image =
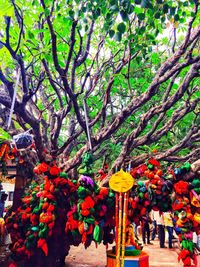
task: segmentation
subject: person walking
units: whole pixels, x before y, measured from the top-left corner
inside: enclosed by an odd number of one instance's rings
[[[151,221],[151,219],[148,212],[146,212],[146,215],[142,217],[142,222],[141,220],[142,226],[142,234],[143,244],[146,244],[146,238],[147,240],[147,244],[151,244],[150,239],[150,229],[149,224]]]
[[[165,231],[164,220],[163,213],[159,211],[154,211],[153,209],[152,213],[153,213],[152,217],[153,215],[154,220],[156,220],[156,222],[158,229],[158,235],[160,244],[160,248],[165,248]]]
[[[169,212],[164,212],[164,223],[166,230],[167,228],[168,234],[168,247],[171,248],[172,248],[173,231],[174,227],[173,222],[173,216],[171,212],[172,211],[167,211]]]
[[[152,232],[152,238],[150,239],[154,240],[156,236],[157,232],[157,225],[156,221],[154,217],[154,211],[151,212],[152,222],[153,227]]]

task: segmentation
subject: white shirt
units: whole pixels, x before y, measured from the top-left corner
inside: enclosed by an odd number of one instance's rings
[[[158,226],[159,225],[164,225],[164,219],[163,215],[160,211],[156,211],[152,210],[152,216],[153,220],[155,220]]]

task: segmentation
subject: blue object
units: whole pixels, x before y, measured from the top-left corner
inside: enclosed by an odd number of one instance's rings
[[[131,251],[136,249],[135,246],[126,246],[125,249],[125,251]]]
[[[149,267],[149,257],[147,253],[142,251],[140,255],[138,256],[125,256],[124,263],[124,267]],[[112,267],[116,266],[116,258],[115,254],[111,253],[109,252],[111,251],[107,251],[107,267]]]

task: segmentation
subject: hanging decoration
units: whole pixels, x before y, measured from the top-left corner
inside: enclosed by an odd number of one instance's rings
[[[96,177],[99,181],[103,181],[106,177],[107,176],[109,167],[108,164],[105,164],[98,172],[97,176]]]
[[[114,227],[113,221],[112,206],[114,209],[114,193],[106,187],[99,187],[92,177],[94,177],[93,168],[92,170],[93,157],[88,151],[83,157],[82,165],[78,168],[78,172],[81,174],[76,185],[78,190],[71,193],[70,210],[67,214],[66,232],[69,236],[71,240],[75,240],[71,243],[81,241],[85,246],[85,247],[89,246],[93,239],[99,245],[102,241],[106,245],[113,242],[114,235],[110,233]],[[108,213],[108,209],[112,211]]]
[[[189,180],[191,181],[187,181],[187,175],[190,171],[191,167],[189,163],[186,163],[179,168],[175,168],[174,172],[175,178],[174,190],[176,194],[176,197],[172,205],[173,211],[175,211],[176,231],[178,234],[182,250],[179,255],[178,260],[182,260],[184,267],[189,266],[193,266],[193,267],[197,266],[197,256],[195,250],[195,245],[193,242],[193,234],[195,231],[198,236],[200,233],[200,180],[196,177]]]
[[[94,162],[93,156],[91,152],[87,152],[83,154],[82,159],[82,164],[78,168],[77,170],[79,174],[82,174],[90,176],[94,176],[94,172],[92,167],[93,165],[93,160]]]
[[[102,242],[106,245],[113,242],[114,236],[112,232],[114,225],[112,212],[107,213],[108,209],[114,210],[114,193],[107,188],[98,186],[94,180],[88,176],[88,171],[80,176],[79,180],[70,180],[66,173],[62,172],[55,163],[51,166],[44,162],[33,168],[36,175],[44,175],[44,182],[40,184],[34,180],[26,191],[26,195],[22,199],[22,204],[15,213],[12,213],[6,220],[7,228],[11,235],[12,242],[11,249],[14,261],[21,262],[25,262],[33,259],[39,248],[43,253],[43,255],[48,257],[51,243],[58,235],[61,230],[56,222],[62,214],[63,220],[67,222],[65,227],[66,237],[72,246],[83,242],[86,248],[93,240],[97,245]]]
[[[13,136],[13,144],[14,144],[16,149],[18,150],[16,151],[23,151],[29,148],[33,145],[34,142],[33,135],[30,134],[28,130],[27,132],[18,134],[18,135]]]
[[[179,255],[179,260],[183,261],[184,267],[189,266],[197,266],[197,261],[195,245],[192,240],[192,232],[200,233],[200,181],[198,176],[192,178],[188,180],[188,172],[190,172],[190,165],[187,163],[179,168],[171,169],[169,174],[164,175],[161,169],[160,163],[154,159],[150,159],[145,163],[131,170],[132,176],[122,170],[113,175],[110,181],[110,185],[113,190],[122,192],[115,193],[107,187],[99,187],[95,180],[92,165],[93,159],[91,153],[86,153],[83,157],[83,161],[79,170],[80,176],[78,180],[69,179],[67,173],[61,171],[54,161],[51,165],[44,162],[35,167],[34,171],[36,175],[44,175],[44,181],[41,185],[34,181],[32,182],[22,200],[23,204],[18,209],[16,213],[12,213],[6,220],[7,228],[11,234],[12,242],[11,248],[12,252],[12,256],[15,262],[28,261],[34,258],[39,249],[46,258],[51,252],[51,243],[61,232],[60,226],[57,222],[61,217],[65,225],[65,237],[68,241],[70,245],[78,245],[82,242],[86,248],[94,241],[98,246],[102,241],[104,245],[111,244],[115,237],[117,240],[116,245],[117,261],[119,267],[119,260],[130,253],[125,249],[129,246],[134,246],[136,250],[141,251],[142,247],[136,241],[133,230],[129,222],[133,222],[138,225],[142,217],[152,209],[161,211],[161,212],[174,209],[175,213],[176,229],[179,237],[182,249]],[[115,225],[117,231],[114,237],[114,231]],[[174,199],[172,193],[176,195]],[[123,265],[123,258],[121,262]]]
[[[6,176],[8,172],[7,171],[7,165],[9,161],[11,161],[15,163],[23,164],[24,162],[24,158],[26,155],[27,149],[35,149],[33,136],[28,132],[30,131],[13,136],[13,140],[11,137],[8,133],[1,128],[0,129],[0,155],[1,171],[3,176]]]

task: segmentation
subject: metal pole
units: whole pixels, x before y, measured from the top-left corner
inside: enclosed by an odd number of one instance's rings
[[[10,110],[10,112],[7,125],[7,130],[10,128],[12,116],[14,109],[15,102],[16,98],[17,90],[19,82],[20,73],[20,69],[18,69],[17,78],[14,90],[12,102]]]
[[[86,125],[87,134],[89,143],[90,150],[92,151],[92,146],[90,133],[88,119],[86,105],[86,101],[84,98],[83,102],[84,112],[85,117]]]

